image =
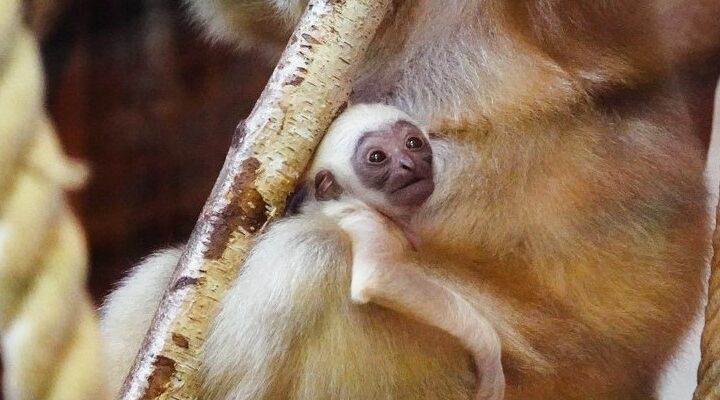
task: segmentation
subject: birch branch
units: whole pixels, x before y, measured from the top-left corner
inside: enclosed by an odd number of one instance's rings
[[[149,399],[197,399],[199,394],[198,354],[227,287],[237,275],[254,239],[268,224],[282,213],[287,199],[311,158],[313,152],[332,120],[347,101],[356,69],[388,8],[391,0],[313,0],[309,5],[259,100],[248,118],[238,127],[221,173],[196,225],[158,310],[134,365],[125,381],[119,398],[126,400]]]

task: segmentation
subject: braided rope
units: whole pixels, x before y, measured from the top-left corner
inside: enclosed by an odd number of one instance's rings
[[[701,344],[701,352],[702,356],[698,372],[698,385],[693,396],[693,400],[720,400],[720,198],[716,206],[716,223],[712,241],[713,255],[710,266],[710,277],[708,285],[708,300],[705,311],[705,324],[702,335]],[[720,132],[720,85],[716,92],[713,136]]]
[[[702,336],[701,345],[702,358],[698,372],[698,386],[693,396],[693,400],[720,400],[720,201],[716,210],[716,226],[713,236],[713,255],[711,263],[711,273],[708,288],[708,301],[705,313],[705,325]]]
[[[21,23],[21,5],[19,0],[1,0],[0,5],[0,347],[5,363],[3,381],[4,395],[7,400],[77,400],[106,398],[99,335],[92,303],[85,289],[87,258],[83,232],[67,204],[64,191],[81,185],[86,174],[84,167],[65,158],[43,108],[43,79],[36,42],[32,35]]]

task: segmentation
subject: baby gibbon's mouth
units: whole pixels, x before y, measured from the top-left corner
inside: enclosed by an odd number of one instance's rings
[[[393,192],[394,193],[409,187],[413,185],[426,179],[428,178],[419,177],[415,177],[410,179],[405,183],[404,183],[395,189]]]
[[[390,201],[396,205],[405,206],[414,206],[422,204],[432,193],[434,190],[434,183],[432,178],[414,177],[401,185],[396,189],[391,192]]]

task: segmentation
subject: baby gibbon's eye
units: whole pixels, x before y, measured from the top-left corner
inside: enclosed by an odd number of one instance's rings
[[[387,157],[385,153],[381,151],[377,150],[375,150],[370,153],[368,157],[368,161],[371,163],[380,163],[384,161]]]
[[[414,136],[409,138],[406,141],[406,147],[409,149],[413,149],[413,150],[422,148],[423,144],[423,141],[419,138]]]

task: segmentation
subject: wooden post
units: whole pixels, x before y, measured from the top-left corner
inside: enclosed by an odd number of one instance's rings
[[[217,182],[201,214],[152,323],[135,363],[121,390],[120,398],[124,400],[153,399],[195,399],[199,397],[198,352],[206,337],[208,329],[226,289],[236,276],[257,234],[282,213],[287,199],[311,158],[313,152],[331,122],[347,101],[357,66],[362,62],[365,52],[390,5],[390,0],[311,0],[309,5],[259,100],[250,115],[236,130],[231,147]]]

